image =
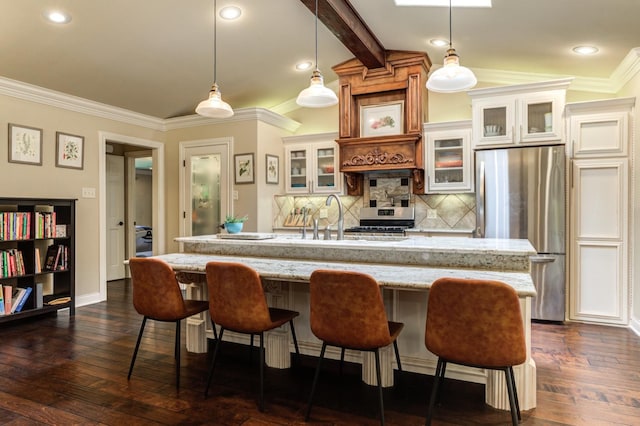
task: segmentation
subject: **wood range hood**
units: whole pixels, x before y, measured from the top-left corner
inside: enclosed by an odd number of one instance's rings
[[[429,57],[425,52],[386,50],[348,0],[318,0],[318,18],[353,54],[355,58],[332,67],[339,77],[339,139],[340,171],[345,174],[347,182],[347,194],[360,196],[363,192],[363,173],[375,171],[410,170],[413,178],[413,192],[424,191],[423,123],[427,121],[427,94],[426,83],[431,64]],[[378,131],[364,128],[362,116],[369,118],[378,114],[384,118],[387,108],[392,111],[393,129],[387,127]],[[316,0],[300,0],[311,12],[315,12]],[[402,113],[397,113],[399,105]]]
[[[427,117],[427,97],[426,82],[431,63],[426,53],[409,51],[385,51],[385,66],[369,70],[359,59],[354,58],[333,67],[339,78],[339,137],[336,141],[339,145],[340,171],[346,174],[347,182],[347,194],[352,195],[361,195],[363,191],[363,172],[410,170],[413,180],[413,191],[420,193],[424,190],[424,154],[422,129]],[[372,120],[379,125],[371,125]]]

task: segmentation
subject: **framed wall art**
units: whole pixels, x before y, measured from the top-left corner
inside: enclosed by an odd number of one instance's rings
[[[254,153],[247,153],[245,154],[238,154],[234,155],[235,180],[235,184],[254,183]]]
[[[19,125],[9,123],[8,132],[8,161],[10,162],[37,165],[42,165],[42,159],[43,133],[42,129]]]
[[[360,136],[364,137],[390,135],[400,134],[404,133],[404,101],[396,101],[381,104],[369,105],[364,105],[360,107]]]
[[[274,155],[266,154],[266,184],[279,184],[279,157]]]
[[[58,167],[78,169],[83,169],[84,145],[84,137],[60,132],[56,132],[56,166]]]

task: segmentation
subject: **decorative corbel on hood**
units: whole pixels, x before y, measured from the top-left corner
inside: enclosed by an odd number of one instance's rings
[[[413,191],[420,193],[424,191],[424,151],[422,134],[423,124],[427,119],[427,91],[425,86],[431,63],[426,53],[409,51],[386,51],[386,62],[384,67],[369,70],[356,58],[332,67],[339,77],[339,137],[337,141],[340,147],[340,170],[347,176],[347,191],[349,195],[362,195],[362,173],[374,171],[411,170],[413,178]],[[365,126],[368,118],[378,118],[378,123],[374,126]]]

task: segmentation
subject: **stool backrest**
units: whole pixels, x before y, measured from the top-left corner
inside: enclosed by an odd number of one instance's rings
[[[172,321],[180,317],[186,311],[181,291],[173,270],[165,261],[153,258],[130,258],[129,265],[131,274],[133,291],[133,304],[136,311],[140,314],[156,320]]]
[[[433,283],[429,292],[425,337],[425,344],[428,350],[442,358],[455,363],[487,367],[502,367],[518,365],[526,361],[526,346],[519,299],[516,292],[511,286],[499,281],[450,278],[440,278]]]
[[[209,310],[213,322],[229,330],[247,333],[258,333],[266,328],[271,322],[269,310],[259,274],[251,268],[243,264],[231,262],[209,262],[206,266],[207,281],[209,294]]]
[[[365,350],[379,348],[392,343],[381,293],[377,281],[369,275],[346,271],[317,270],[312,273],[310,280],[310,323],[312,331],[318,338],[334,346]]]

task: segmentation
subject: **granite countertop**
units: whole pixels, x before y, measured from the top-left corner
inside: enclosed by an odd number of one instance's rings
[[[175,238],[185,246],[183,252],[225,256],[264,257],[289,260],[294,259],[324,262],[345,262],[401,265],[406,266],[425,266],[443,268],[458,268],[518,272],[529,272],[530,266],[529,257],[537,253],[527,240],[464,238],[454,237],[427,237],[417,236],[381,239],[375,237],[353,236],[344,240],[312,240],[310,236],[306,239],[294,234],[261,234],[255,233],[253,237],[262,239],[228,239],[212,235]]]
[[[431,286],[432,282],[441,277],[455,277],[477,279],[488,279],[502,281],[514,287],[520,297],[534,297],[536,293],[530,274],[522,272],[507,272],[482,270],[438,268],[417,266],[344,262],[332,262],[295,259],[287,260],[280,258],[225,256],[194,253],[175,253],[155,256],[166,261],[176,270],[204,273],[207,261],[229,261],[243,263],[253,268],[265,279],[291,281],[308,282],[312,272],[317,269],[346,270],[367,273],[374,277],[382,287],[391,289],[414,290],[426,290]]]

